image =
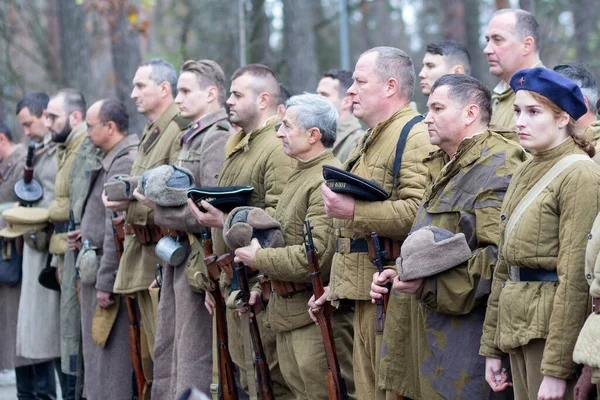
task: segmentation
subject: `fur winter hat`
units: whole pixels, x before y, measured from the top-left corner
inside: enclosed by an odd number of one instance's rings
[[[404,242],[401,249],[401,256],[397,258],[396,263],[399,276],[402,281],[407,281],[432,276],[459,265],[471,258],[471,251],[462,232],[455,234],[447,230],[432,226],[426,226],[411,233]]]
[[[224,239],[228,247],[233,250],[241,247],[248,246],[253,238],[257,238],[262,248],[271,248],[284,247],[285,243],[281,229],[281,225],[264,210],[256,207],[237,207],[229,213],[224,225],[223,232]]]
[[[169,165],[163,165],[147,171],[142,176],[138,185],[138,191],[146,196],[151,201],[161,206],[168,207],[180,206],[186,204],[187,200],[187,192],[189,188],[193,186],[194,180],[192,173],[186,169]]]

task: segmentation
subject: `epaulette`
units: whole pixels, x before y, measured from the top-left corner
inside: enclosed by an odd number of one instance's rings
[[[137,148],[137,143],[136,145],[132,145],[128,146],[121,150],[121,151],[115,158],[115,160],[119,159],[130,154],[131,152]]]
[[[190,125],[190,121],[184,117],[183,118],[179,112],[173,119],[178,125],[181,131],[182,130],[186,128]]]

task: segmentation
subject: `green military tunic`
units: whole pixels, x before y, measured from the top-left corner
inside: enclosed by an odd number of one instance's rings
[[[600,121],[597,120],[588,126],[587,126],[583,132],[583,136],[584,136],[595,145],[596,154],[593,159],[597,164],[600,164]]]
[[[333,147],[333,155],[342,163],[344,163],[358,145],[365,132],[363,131],[359,120],[351,114],[339,122],[336,133],[336,140]]]
[[[533,159],[523,164],[513,177],[502,207],[498,261],[494,274],[481,342],[480,355],[500,358],[504,352],[510,353],[513,364],[513,355],[541,344],[542,348],[533,371],[527,370],[527,378],[513,374],[514,382],[528,380],[530,375],[539,374],[537,381],[541,381],[541,375],[547,375],[568,380],[574,375],[575,367],[572,357],[575,341],[587,315],[587,285],[584,275],[585,249],[594,218],[600,209],[600,167],[593,163],[580,161],[573,164],[547,186],[522,216],[506,243],[503,238],[505,225],[519,202],[531,188],[558,161],[569,154],[585,154],[570,137],[553,149],[535,154]],[[557,272],[558,282],[547,281],[519,282],[508,280],[509,265]],[[515,393],[526,389],[515,384]]]
[[[246,133],[241,131],[230,137],[225,148],[225,159],[219,178],[219,186],[250,185],[255,189],[249,199],[249,205],[262,208],[273,214],[295,163],[283,151],[281,142],[276,136],[275,125],[279,123],[277,116],[273,116],[265,122],[264,126]],[[279,367],[275,345],[275,333],[263,324],[262,312],[257,319],[260,325],[261,336],[269,364],[274,387],[275,397],[279,399],[289,399],[293,397],[282,376]],[[240,319],[236,311],[228,309],[227,313],[229,348],[233,362],[240,368],[242,386],[247,390],[246,368],[241,329],[248,329],[246,326],[242,327]],[[221,229],[213,229],[212,235],[214,253],[220,255],[231,252],[224,242]],[[223,283],[227,282],[226,276],[222,275]],[[228,283],[225,293],[230,293]]]
[[[379,383],[386,390],[415,399],[471,399],[482,398],[485,385],[484,374],[485,358],[478,355],[479,343],[487,299],[490,292],[492,273],[497,260],[497,247],[499,239],[498,224],[501,205],[512,175],[527,155],[520,145],[503,137],[503,132],[489,130],[462,141],[456,154],[451,158],[440,149],[423,161],[428,170],[428,184],[412,230],[417,230],[425,226],[434,226],[456,233],[463,232],[472,252],[472,258],[463,264],[439,274],[425,279],[423,289],[415,296],[393,293],[390,297],[384,334],[381,370]]]
[[[393,167],[396,148],[401,131],[405,124],[418,115],[410,105],[406,105],[387,120],[378,124],[364,135],[359,146],[345,164],[345,168],[364,178],[373,180],[391,194],[389,200],[377,202],[355,201],[354,220],[335,220],[336,235],[346,240],[363,238],[374,231],[381,237],[386,237],[399,241],[404,240],[412,225],[425,187],[427,170],[421,162],[435,147],[431,145],[425,125],[421,122],[413,126],[408,136],[402,158],[401,168],[394,187]],[[376,306],[371,303],[369,293],[373,275],[376,271],[367,252],[335,252],[333,259],[330,284],[330,300],[346,299],[356,300],[354,319],[354,369],[357,398],[375,398],[377,392],[376,375],[377,349],[374,328]]]
[[[298,162],[290,177],[277,205],[274,216],[277,221],[281,223],[286,246],[282,248],[267,248],[258,250],[255,257],[255,267],[272,280],[310,284],[309,269],[303,242],[303,229],[305,220],[309,220],[313,229],[312,234],[319,261],[321,276],[326,285],[328,281],[334,248],[333,220],[326,215],[321,190],[321,185],[323,181],[322,166],[326,164],[340,167],[341,165],[329,149],[322,153],[305,162]],[[270,296],[264,322],[276,332],[277,350],[279,361],[284,378],[298,399],[327,399],[327,380],[322,378],[327,375],[327,366],[320,328],[311,321],[305,306],[314,292],[310,289],[285,298],[273,291]],[[353,386],[351,357],[347,357],[352,351],[352,341],[337,340],[343,337],[344,331],[351,333],[351,311],[345,308],[334,312],[334,332],[342,333],[336,336],[336,349],[342,361],[347,361],[341,367],[351,394]]]

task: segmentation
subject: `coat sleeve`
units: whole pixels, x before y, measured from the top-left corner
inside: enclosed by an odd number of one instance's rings
[[[294,166],[295,161],[291,158],[285,155],[281,143],[272,150],[270,155],[267,159],[264,184],[265,196],[264,194],[265,206],[265,210],[269,215],[273,216],[280,196],[286,185],[289,177]]]
[[[421,129],[408,138],[402,158],[402,162],[399,175],[394,190],[398,193],[397,200],[389,200],[377,202],[356,201],[354,215],[354,229],[358,231],[367,232],[377,231],[378,235],[399,240],[405,239],[411,228],[424,192],[428,172],[422,161],[433,149],[429,141],[428,134]]]
[[[112,211],[106,208],[104,221],[105,227],[105,234],[103,242],[103,253],[97,274],[96,285],[96,289],[106,292],[112,293],[119,264],[115,243],[112,221]],[[135,151],[126,156],[122,156],[114,161],[106,175],[107,181],[113,176],[127,174],[131,171],[132,164],[135,157]]]
[[[488,299],[485,318],[479,352],[480,355],[499,359],[503,357],[504,353],[498,348],[495,341],[498,317],[498,304],[503,283],[508,280],[508,265],[500,255],[494,270],[493,278],[492,282],[491,293]]]
[[[541,366],[541,373],[566,380],[574,373],[575,367],[572,356],[577,337],[587,317],[588,289],[585,277],[585,251],[593,220],[600,208],[600,180],[591,167],[586,165],[573,171],[564,181],[559,194],[559,239],[560,247],[558,253],[557,271],[559,280],[556,289]]]
[[[285,281],[310,283],[307,257],[303,243],[279,248],[259,249],[256,253],[255,262],[256,268],[273,279]],[[311,192],[308,200],[309,204],[305,218],[297,223],[301,225],[305,219],[310,220],[313,227],[312,233],[315,246],[319,259],[323,280],[328,282],[333,254],[333,220],[326,215],[319,185]]]

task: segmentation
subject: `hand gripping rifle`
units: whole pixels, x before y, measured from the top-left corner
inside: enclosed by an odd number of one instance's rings
[[[332,309],[330,305],[326,304],[320,309],[313,310],[313,313],[317,319],[321,332],[325,349],[328,371],[327,375],[328,379],[328,386],[329,400],[345,400],[349,399],[344,378],[341,376],[340,367],[337,356],[332,327]],[[319,263],[312,236],[311,227],[309,220],[305,220],[304,225],[304,243],[309,267],[309,271],[315,299],[320,298],[324,293],[323,284],[319,267]]]
[[[204,261],[208,271],[208,278],[212,283],[214,289],[209,292],[212,296],[215,304],[214,308],[217,339],[217,347],[218,367],[219,383],[217,391],[220,400],[237,400],[238,396],[233,371],[233,365],[228,348],[228,338],[225,306],[223,298],[221,294],[219,283],[220,271],[217,261],[217,256],[213,253],[211,233],[210,228],[204,228],[202,232],[202,243],[205,255]]]
[[[41,185],[37,180],[33,179],[33,174],[34,170],[33,165],[33,161],[35,153],[35,141],[29,140],[28,149],[24,170],[24,174],[23,178],[17,181],[14,186],[14,190],[17,197],[22,205],[28,206],[40,200],[43,196],[43,189]]]
[[[389,290],[387,293],[383,295],[381,299],[377,299],[376,302],[377,309],[376,310],[375,333],[377,335],[383,334],[390,291],[391,289],[391,282],[388,282],[385,287]],[[378,236],[376,232],[372,232],[370,238],[367,238],[367,242],[373,247],[372,251],[373,255],[372,260],[380,275],[384,271],[383,260],[387,252],[381,250]]]
[[[269,368],[260,335],[258,323],[256,317],[258,312],[254,312],[254,317],[249,319],[249,328],[254,350],[255,358],[254,362],[255,366],[255,372],[258,389],[258,398],[262,400],[275,400]],[[248,304],[250,293],[249,285],[247,275],[247,269],[246,265],[240,263],[235,266],[235,271],[239,284],[240,294],[239,298],[240,304]],[[251,308],[248,312],[252,312],[252,306]]]
[[[137,398],[142,398],[146,381],[142,366],[141,349],[139,326],[135,309],[134,300],[129,296],[125,296],[127,311],[130,322],[128,340],[129,338],[129,350],[130,358],[132,363],[135,380],[135,388],[137,391]],[[112,225],[117,257],[119,262],[124,252],[124,217],[113,211]]]

